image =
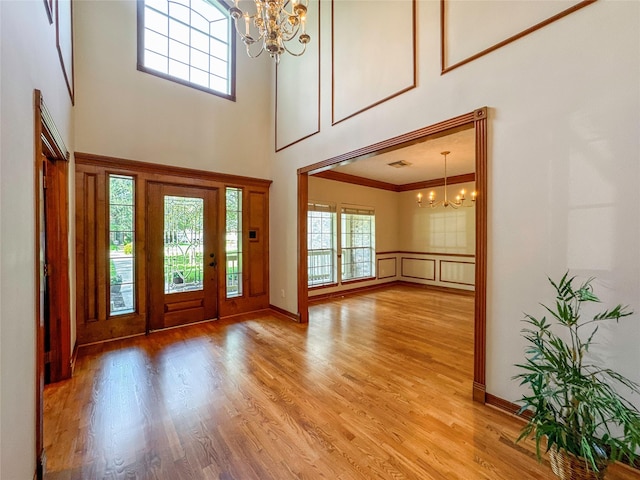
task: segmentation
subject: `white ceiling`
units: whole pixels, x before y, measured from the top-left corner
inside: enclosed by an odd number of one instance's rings
[[[428,139],[426,141],[388,152],[382,153],[333,168],[334,171],[398,185],[435,179],[444,178],[444,158],[440,152],[447,151],[451,152],[447,157],[447,177],[452,176],[473,173],[475,169],[475,133],[474,128],[465,130],[441,137]],[[408,161],[411,165],[400,168],[391,167],[387,164],[400,160]]]

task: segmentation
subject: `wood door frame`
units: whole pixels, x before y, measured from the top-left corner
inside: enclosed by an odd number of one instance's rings
[[[44,474],[43,401],[45,358],[44,345],[44,314],[40,305],[40,293],[43,286],[44,273],[41,269],[40,257],[41,253],[40,224],[40,203],[45,199],[40,189],[47,188],[49,201],[47,209],[49,214],[45,232],[47,247],[57,261],[48,267],[48,275],[51,279],[52,290],[50,296],[51,312],[50,317],[60,318],[60,323],[55,325],[55,351],[59,353],[52,358],[52,382],[71,377],[70,324],[70,288],[68,243],[69,233],[68,178],[68,163],[70,155],[58,130],[45,104],[40,90],[35,89],[34,94],[34,163],[35,221],[35,293],[36,353],[36,477],[41,479]],[[54,168],[45,173],[44,162],[50,162]],[[41,184],[41,177],[46,184]]]
[[[488,107],[482,107],[465,114],[374,144],[313,164],[297,169],[298,201],[298,229],[298,282],[298,317],[302,323],[307,323],[309,319],[307,244],[308,175],[328,170],[339,163],[349,160],[354,161],[374,154],[397,149],[421,141],[428,137],[440,137],[464,128],[475,128],[475,159],[476,189],[479,193],[476,202],[476,258],[475,281],[474,334],[474,367],[472,396],[475,401],[485,404],[486,398],[486,302],[487,280],[487,240],[488,164],[487,143],[488,139],[487,122]]]

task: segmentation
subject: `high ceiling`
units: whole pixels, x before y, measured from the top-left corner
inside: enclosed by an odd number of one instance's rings
[[[440,178],[444,178],[444,159],[440,152],[447,151],[451,152],[447,157],[447,177],[452,176],[473,173],[475,169],[475,130],[471,128],[458,132],[436,138],[388,152],[382,153],[333,168],[332,171],[338,172],[374,180],[400,185]],[[391,167],[387,164],[401,160],[408,161],[411,165],[400,168]]]

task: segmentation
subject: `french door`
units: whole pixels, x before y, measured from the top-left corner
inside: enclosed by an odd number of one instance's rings
[[[218,314],[217,273],[218,243],[217,238],[218,225],[217,211],[218,191],[214,189],[191,187],[154,183],[148,183],[147,225],[149,308],[149,330],[156,330],[216,318]]]

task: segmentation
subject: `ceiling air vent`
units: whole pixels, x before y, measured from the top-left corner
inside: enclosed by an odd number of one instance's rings
[[[394,168],[402,168],[411,165],[411,163],[404,160],[401,160],[390,163],[388,163],[388,165]]]

